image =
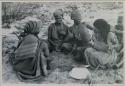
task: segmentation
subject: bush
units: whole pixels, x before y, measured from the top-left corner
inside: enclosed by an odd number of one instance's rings
[[[23,3],[21,2],[17,3],[7,2],[3,2],[2,5],[2,19],[3,23],[2,21],[3,25],[5,23],[9,23],[9,24],[16,20],[20,20],[23,19],[28,16],[32,16],[34,12],[34,10],[40,7],[42,5],[38,3]]]

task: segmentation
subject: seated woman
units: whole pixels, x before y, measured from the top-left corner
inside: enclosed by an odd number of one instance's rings
[[[80,62],[86,64],[84,53],[85,50],[88,46],[89,48],[89,43],[91,39],[91,35],[89,34],[89,30],[86,25],[86,23],[82,23],[81,20],[81,16],[80,12],[76,9],[77,10],[73,10],[71,14],[71,18],[74,22],[73,27],[72,25],[69,29],[69,34],[67,35],[71,35],[69,37],[70,40],[69,43],[72,44],[72,52],[71,50],[72,54],[73,52],[74,58],[77,62]]]
[[[55,21],[55,23],[53,23],[49,26],[48,31],[48,39],[50,52],[55,51],[60,51],[64,42],[66,36],[68,32],[68,26],[66,26],[63,22],[63,11],[60,9],[59,9],[55,11],[53,15],[54,15]]]
[[[93,39],[94,37],[93,42],[91,45],[92,47],[86,49],[85,51],[85,55],[87,63],[89,64],[91,68],[94,68],[99,67],[103,69],[107,68],[111,68],[115,66],[116,64],[117,56],[116,52],[115,52],[118,46],[118,41],[116,36],[114,32],[110,32],[112,31],[111,28],[111,27],[105,20],[101,19],[97,19],[94,23],[95,29],[96,27],[95,32],[95,37],[94,35]]]
[[[48,72],[47,71],[47,62],[49,54],[48,46],[45,42],[40,40],[37,35],[38,35],[40,27],[39,29],[39,27],[38,23],[34,21],[28,21],[30,22],[26,23],[24,30],[25,35],[23,37],[19,43],[17,48],[14,53],[14,58],[12,62],[13,62],[13,67],[17,74],[18,78],[24,81],[35,80],[39,79],[43,76],[46,76]]]

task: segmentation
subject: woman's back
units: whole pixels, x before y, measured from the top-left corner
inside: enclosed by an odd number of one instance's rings
[[[22,40],[19,46],[15,52],[15,58],[22,59],[25,58],[34,57],[35,55],[38,43],[38,38],[31,34],[28,35],[22,39]],[[22,58],[20,58],[20,57],[21,57]]]
[[[48,49],[47,43],[43,45],[43,41],[40,41],[38,37],[37,36],[39,32],[39,28],[37,22],[33,21],[29,21],[26,25],[24,31],[25,34],[26,32],[26,36],[23,37],[21,41],[20,41],[18,46],[16,50],[15,51],[15,57],[13,61],[13,65],[15,72],[16,70],[17,75],[19,78],[20,79],[24,81],[29,80],[35,80],[39,79],[43,76],[47,75],[47,58],[49,54]]]

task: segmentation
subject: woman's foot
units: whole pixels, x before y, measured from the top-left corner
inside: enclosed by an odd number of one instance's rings
[[[44,76],[47,76],[48,74],[47,67],[45,66],[44,65],[43,70]]]

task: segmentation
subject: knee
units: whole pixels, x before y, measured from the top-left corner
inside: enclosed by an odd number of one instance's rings
[[[90,53],[91,50],[92,52],[92,48],[88,48],[84,50],[86,51],[83,53]]]
[[[94,53],[93,48],[87,48],[84,52],[85,57],[87,57],[91,55],[92,55],[93,51]]]
[[[45,42],[43,42],[42,46],[47,47],[48,47],[48,44]]]
[[[62,45],[62,48],[69,49],[71,49],[72,45],[71,47],[71,44],[65,43]]]

